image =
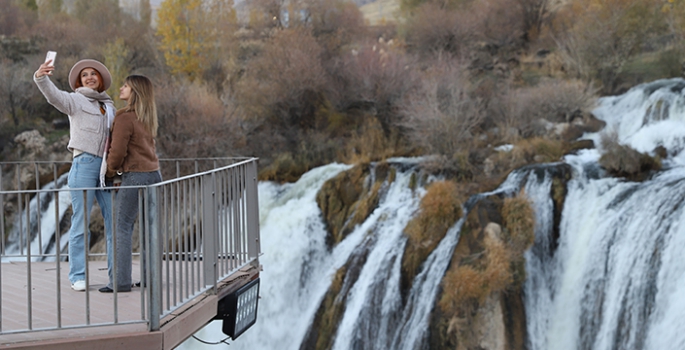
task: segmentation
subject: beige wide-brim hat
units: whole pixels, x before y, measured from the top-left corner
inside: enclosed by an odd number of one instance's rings
[[[88,68],[93,68],[99,72],[103,80],[104,90],[106,90],[110,87],[112,80],[111,75],[109,71],[104,64],[96,60],[90,59],[84,59],[77,62],[71,69],[68,77],[70,86],[72,90],[75,90],[76,83],[80,77],[80,73],[83,69]]]

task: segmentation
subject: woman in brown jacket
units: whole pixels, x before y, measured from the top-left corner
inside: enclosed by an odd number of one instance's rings
[[[158,122],[152,82],[148,78],[140,75],[129,75],[120,89],[120,99],[127,102],[127,106],[117,111],[112,127],[111,144],[107,158],[107,177],[113,177],[117,174],[121,176],[121,186],[142,186],[162,182],[155,146],[155,138],[157,134]],[[132,284],[132,237],[135,220],[138,214],[138,188],[122,188],[118,190],[116,201],[116,234],[115,238],[116,246],[116,269],[115,273],[116,281],[111,277],[108,285],[98,290],[104,293],[110,293],[114,291],[115,281],[117,292],[127,292],[131,290]]]

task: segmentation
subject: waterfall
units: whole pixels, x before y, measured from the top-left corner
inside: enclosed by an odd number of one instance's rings
[[[27,231],[30,235],[31,249],[32,256],[32,261],[54,261],[54,256],[56,252],[55,235],[55,229],[71,205],[71,199],[69,191],[49,191],[67,187],[68,173],[64,173],[55,181],[48,184],[30,200],[28,207],[29,219],[27,223],[26,209],[20,210],[14,218],[12,228],[8,236],[5,250],[5,254],[2,258],[2,262],[14,260],[12,255],[21,254],[23,249],[25,255]],[[65,234],[58,243],[59,249],[63,249],[68,244],[68,238]],[[41,257],[40,254],[53,255],[53,257]],[[59,213],[54,213],[58,204]],[[25,257],[19,259],[25,261]]]
[[[538,217],[535,246],[527,253],[526,310],[528,319],[529,345],[530,350],[565,349],[685,349],[685,303],[680,296],[685,292],[685,269],[678,257],[685,248],[684,204],[685,182],[684,156],[685,134],[685,99],[682,94],[685,83],[682,79],[671,79],[638,86],[621,96],[603,98],[595,112],[596,117],[607,122],[607,128],[601,132],[615,132],[620,143],[629,145],[638,151],[651,153],[658,146],[666,147],[669,157],[663,161],[665,170],[645,182],[635,183],[613,178],[597,178],[594,171],[601,149],[566,157],[566,162],[574,167],[576,174],[569,184],[562,217],[558,247],[551,255],[546,247],[550,238],[550,212],[545,209],[548,195],[544,190],[533,196]],[[598,141],[601,135],[587,135]]]
[[[685,279],[681,255],[685,248],[685,203],[685,99],[683,95],[684,79],[669,79],[638,86],[620,96],[602,98],[593,113],[608,124],[602,133],[583,135],[595,141],[597,148],[566,156],[561,163],[538,165],[515,170],[494,193],[502,192],[513,196],[522,188],[531,201],[536,215],[535,243],[526,253],[526,280],[523,287],[528,350],[589,349],[595,350],[624,349],[638,350],[685,349]],[[366,259],[353,286],[348,286],[343,316],[334,336],[333,349],[426,349],[427,327],[440,283],[459,238],[461,220],[451,228],[423,265],[403,303],[399,293],[400,262],[406,241],[401,231],[417,210],[424,189],[409,190],[408,182],[413,170],[411,166],[398,167],[396,180],[385,188],[377,210],[329,253],[325,244],[325,227],[314,198],[323,183],[350,166],[332,164],[309,171],[295,184],[260,183],[260,218],[264,270],[261,274],[262,287],[257,324],[229,344],[237,349],[299,349],[317,310],[337,270],[349,261]],[[597,162],[603,152],[599,140],[606,133],[614,133],[620,143],[650,155],[658,145],[667,149],[668,157],[662,160],[663,170],[646,181],[639,183],[604,176]],[[554,227],[554,204],[550,196],[554,169],[562,165],[572,169],[559,227]],[[196,334],[198,338],[210,342],[222,341],[221,322],[215,321]],[[214,347],[189,338],[179,349],[209,349]],[[465,212],[480,198],[492,193],[474,195],[465,206]],[[404,165],[419,161],[402,159],[394,161]]]

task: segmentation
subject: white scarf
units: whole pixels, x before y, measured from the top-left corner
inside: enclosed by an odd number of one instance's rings
[[[105,180],[105,175],[107,171],[107,162],[106,162],[109,146],[110,148],[110,130],[115,116],[115,112],[114,107],[110,104],[105,104],[105,108],[106,110],[105,115],[107,119],[107,124],[105,148],[103,154],[99,178],[101,187],[106,187]]]

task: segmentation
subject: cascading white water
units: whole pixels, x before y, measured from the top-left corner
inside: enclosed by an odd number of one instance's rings
[[[265,270],[261,273],[262,289],[257,324],[230,344],[234,347],[248,349],[299,349],[323,297],[330,286],[334,273],[356,255],[365,255],[365,261],[357,279],[346,295],[345,311],[338,326],[333,349],[386,349],[391,348],[414,349],[425,341],[428,320],[438,286],[458,239],[458,224],[451,230],[428,259],[425,267],[416,278],[406,306],[402,306],[399,286],[400,265],[406,239],[402,233],[405,226],[416,212],[424,189],[410,190],[410,180],[413,170],[398,170],[395,181],[383,188],[378,208],[368,218],[329,253],[324,245],[325,231],[315,199],[316,194],[326,180],[349,167],[333,164],[310,171],[295,184],[280,186],[269,183],[260,184],[260,199],[261,231],[264,255],[260,260]],[[220,331],[221,322],[215,322],[196,334],[203,341],[216,342],[226,337]],[[178,349],[200,349],[211,347],[191,338]],[[411,166],[421,159],[394,159],[389,161]]]
[[[585,136],[596,141],[599,149],[583,151],[564,160],[572,169],[558,237],[554,237],[553,203],[550,197],[551,177],[545,167],[552,168],[560,164],[544,165],[514,172],[496,192],[516,193],[521,186],[532,201],[536,215],[536,237],[534,245],[526,254],[527,279],[524,285],[528,346],[532,350],[598,349],[685,349],[685,297],[685,272],[680,255],[685,249],[684,201],[685,183],[685,101],[682,96],[685,80],[671,79],[638,86],[622,96],[604,98],[594,113],[608,124],[602,133],[615,132],[620,142],[642,152],[652,152],[659,144],[667,149],[669,156],[663,163],[666,170],[646,182],[634,183],[612,178],[601,178],[597,162],[601,153],[600,134]],[[424,264],[403,306],[399,294],[399,264],[405,241],[400,232],[418,207],[421,192],[413,195],[406,184],[408,173],[400,172],[372,215],[331,252],[326,252],[324,227],[314,196],[325,181],[348,167],[335,164],[313,170],[291,185],[259,184],[263,258],[262,289],[257,324],[230,344],[235,349],[299,349],[316,312],[336,270],[356,254],[367,254],[367,260],[346,297],[346,308],[334,339],[334,349],[418,349],[426,347],[427,325],[438,287],[459,237],[460,222],[456,223]],[[196,335],[203,340],[215,342],[225,338],[216,321]],[[214,347],[189,339],[179,349],[209,349]]]
[[[68,242],[68,236],[62,236],[61,242],[54,242],[55,236],[55,229],[59,222],[71,205],[71,199],[69,191],[49,191],[55,189],[68,188],[66,185],[69,173],[65,173],[54,182],[49,183],[42,188],[46,192],[40,192],[31,199],[28,208],[30,221],[26,220],[25,211],[15,216],[11,231],[6,242],[5,254],[2,258],[3,262],[13,260],[12,255],[21,254],[22,248],[26,254],[27,235],[31,235],[31,250],[33,256],[31,261],[54,261],[54,257],[39,257],[40,254],[54,255],[56,246],[63,249]],[[58,205],[59,213],[55,213],[55,205]],[[25,256],[19,260],[26,261]]]
[[[648,349],[685,349],[685,303],[681,297],[685,292],[685,269],[678,257],[685,248],[685,213],[684,209],[685,177],[683,146],[685,142],[685,99],[682,92],[685,82],[681,79],[673,79],[638,86],[622,96],[602,99],[594,114],[608,123],[604,132],[616,132],[619,141],[643,152],[652,152],[659,144],[668,150],[670,156],[663,163],[667,169],[644,183],[634,183],[612,178],[593,178],[586,170],[594,167],[600,155],[596,150],[586,151],[576,156],[568,156],[565,161],[574,167],[576,174],[569,184],[563,212],[557,251],[550,254],[543,247],[551,237],[548,227],[539,221],[535,246],[527,254],[526,308],[530,350],[567,349]],[[543,192],[533,197],[539,220],[550,221],[551,216],[540,211],[549,195]],[[587,135],[598,141],[600,135]]]

